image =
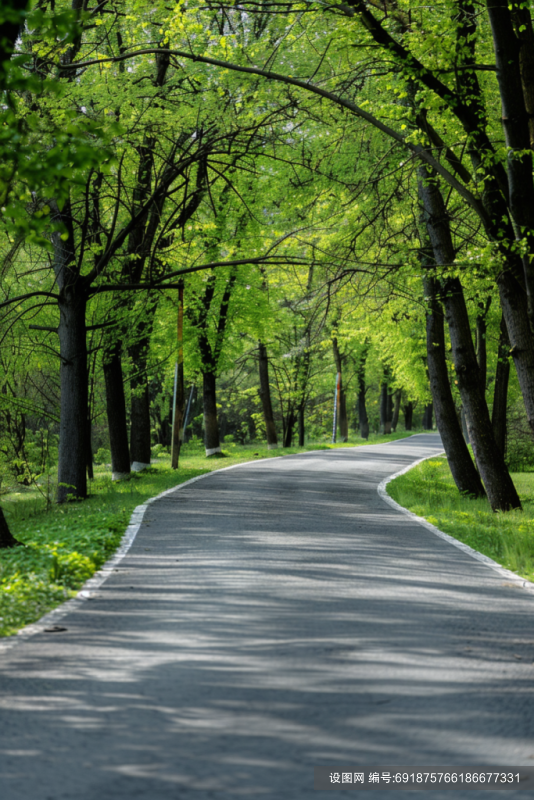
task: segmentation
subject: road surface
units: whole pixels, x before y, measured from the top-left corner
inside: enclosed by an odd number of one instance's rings
[[[534,765],[534,596],[506,581],[498,574],[385,504],[375,491],[380,480],[441,447],[437,435],[421,435],[389,444],[324,451],[259,462],[212,474],[150,505],[132,549],[94,597],[61,620],[66,632],[37,634],[0,655],[0,800],[162,800],[246,798],[302,800],[328,794],[313,790],[314,765]],[[368,796],[396,798],[423,797],[420,792],[377,792]],[[481,797],[461,792],[432,792],[431,797]],[[504,797],[494,790],[481,796]]]

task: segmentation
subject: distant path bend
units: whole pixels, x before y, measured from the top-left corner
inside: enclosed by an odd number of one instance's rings
[[[0,800],[165,800],[241,798],[303,800],[317,796],[313,788],[313,765],[534,765],[534,597],[385,504],[375,490],[380,481],[418,459],[442,450],[437,435],[420,435],[388,444],[321,451],[255,463],[216,473],[165,496],[150,506],[132,549],[93,599],[63,619],[67,632],[37,635],[0,656]],[[423,797],[420,793],[387,792],[389,798]],[[452,795],[434,791],[430,797],[473,797],[460,791]]]

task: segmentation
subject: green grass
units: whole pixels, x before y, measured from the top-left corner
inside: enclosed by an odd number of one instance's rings
[[[396,502],[435,525],[441,530],[493,559],[506,568],[529,580],[534,580],[534,473],[514,473],[512,477],[522,501],[523,510],[504,513],[493,513],[487,500],[471,500],[461,496],[456,489],[446,458],[434,458],[424,462],[388,484],[387,491]]]
[[[13,534],[25,546],[0,551],[0,636],[8,636],[74,595],[83,583],[113,554],[120,542],[134,508],[165,490],[207,472],[247,461],[334,447],[323,442],[302,447],[268,450],[263,446],[225,445],[223,457],[206,459],[201,443],[189,445],[183,449],[178,472],[171,469],[169,457],[158,459],[153,466],[127,481],[112,482],[110,468],[98,467],[89,489],[90,497],[83,502],[47,506],[45,497],[34,488],[17,491],[2,497],[2,506]],[[411,434],[402,433],[385,436],[371,435],[369,442],[357,438],[340,447],[380,443],[401,438]]]

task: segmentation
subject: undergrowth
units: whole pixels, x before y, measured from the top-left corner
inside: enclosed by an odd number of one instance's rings
[[[387,491],[396,502],[435,525],[441,530],[493,559],[506,568],[530,580],[534,580],[534,473],[516,473],[512,475],[524,509],[505,513],[493,513],[486,499],[473,500],[461,496],[456,488],[446,458],[434,458],[424,462],[388,484]]]
[[[0,636],[7,636],[37,619],[66,599],[75,595],[84,582],[98,570],[118,547],[134,508],[165,490],[204,473],[234,464],[262,458],[279,456],[333,447],[325,443],[269,451],[264,447],[229,444],[224,447],[225,459],[205,458],[202,442],[196,441],[184,447],[178,471],[171,470],[169,456],[160,458],[149,468],[125,481],[112,482],[109,466],[97,467],[94,480],[89,485],[90,497],[84,501],[59,505],[49,503],[38,490],[25,488],[2,497],[2,505],[11,530],[23,546],[0,551]],[[410,434],[371,436],[370,444],[397,439]],[[365,445],[368,441],[350,441],[346,446]]]

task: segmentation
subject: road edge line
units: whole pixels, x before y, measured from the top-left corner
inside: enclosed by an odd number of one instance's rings
[[[93,593],[100,588],[128,552],[136,537],[148,506],[163,497],[177,491],[197,481],[217,473],[252,464],[259,464],[276,460],[315,453],[324,453],[324,450],[308,451],[304,454],[290,454],[243,462],[216,469],[195,477],[164,491],[135,508],[131,515],[127,528],[116,551],[94,575],[86,581],[78,591],[76,596],[62,603],[32,623],[25,626],[11,636],[0,638],[0,653],[5,652],[20,643],[43,631],[45,627],[51,627],[59,622],[63,617],[79,608],[90,599]],[[421,434],[413,434],[396,441],[406,440]],[[357,448],[375,446],[380,446],[387,443],[373,445],[361,445]]]
[[[486,565],[503,577],[529,592],[534,594],[534,583],[505,568],[494,560],[441,530],[424,518],[417,515],[399,504],[387,493],[386,488],[390,482],[408,472],[426,460],[444,455],[445,450],[422,458],[381,481],[377,488],[377,492],[381,499],[389,505],[440,538],[459,549],[476,560]]]

